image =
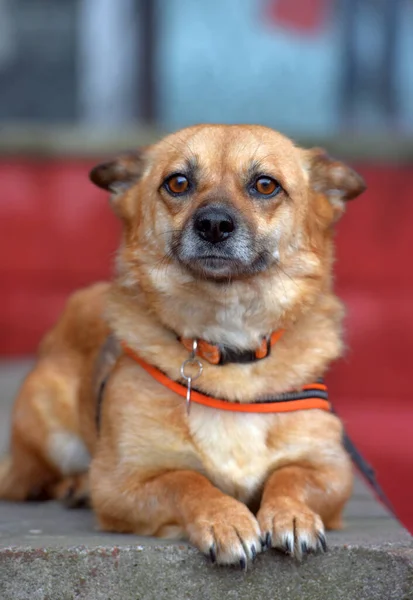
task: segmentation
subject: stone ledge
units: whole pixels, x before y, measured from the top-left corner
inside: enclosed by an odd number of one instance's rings
[[[260,555],[244,574],[239,568],[217,567],[212,565],[194,549],[185,543],[164,541],[127,535],[101,533],[95,529],[92,512],[85,510],[67,511],[55,503],[17,505],[4,503],[0,504],[0,600],[140,600],[171,599],[222,600],[226,598],[233,600],[373,600],[413,600],[413,542],[411,537],[371,496],[364,486],[358,483],[354,497],[349,504],[346,515],[347,525],[343,532],[332,532],[328,535],[329,551],[326,555],[311,555],[299,563],[272,550]]]
[[[259,556],[246,572],[233,568],[211,566],[197,551],[184,545],[172,544],[149,544],[141,539],[136,546],[109,546],[93,548],[82,547],[62,549],[5,548],[0,553],[0,597],[4,600],[134,600],[176,599],[219,600],[225,599],[275,600],[411,600],[413,596],[413,548],[399,544],[385,544],[380,547],[349,546],[332,548],[325,556],[309,556],[300,564],[270,551]]]

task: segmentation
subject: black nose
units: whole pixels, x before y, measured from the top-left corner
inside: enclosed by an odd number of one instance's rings
[[[195,230],[202,239],[214,244],[225,240],[234,232],[235,228],[234,220],[229,212],[224,208],[212,207],[210,206],[202,208],[197,212],[194,224]]]

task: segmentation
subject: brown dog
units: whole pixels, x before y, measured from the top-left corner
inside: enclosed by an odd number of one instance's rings
[[[96,167],[91,174],[92,181],[111,192],[111,205],[123,224],[123,238],[118,256],[116,281],[110,286],[101,283],[72,296],[60,321],[42,343],[38,363],[22,387],[14,411],[11,455],[0,471],[0,497],[21,500],[40,493],[58,498],[69,492],[77,498],[85,492],[87,463],[92,455],[89,473],[91,500],[102,529],[166,537],[187,537],[202,551],[221,564],[245,563],[264,546],[279,548],[298,557],[305,552],[325,548],[324,528],[340,527],[342,509],[352,490],[352,468],[342,445],[342,426],[333,413],[306,403],[280,413],[282,393],[298,390],[323,376],[331,362],[342,354],[341,327],[343,308],[332,289],[333,225],[342,214],[346,202],[364,191],[364,182],[355,172],[318,149],[302,150],[278,133],[264,127],[203,125],[183,130],[142,151]],[[187,385],[189,376],[197,377],[189,408],[174,381]],[[268,398],[276,398],[266,413],[260,409]],[[198,399],[221,399],[204,406]]]

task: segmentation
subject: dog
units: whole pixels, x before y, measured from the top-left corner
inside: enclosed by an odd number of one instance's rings
[[[97,186],[110,192],[111,207],[123,224],[114,282],[96,284],[72,295],[59,321],[42,341],[36,365],[23,384],[14,406],[10,456],[1,464],[0,498],[11,500],[58,498],[75,505],[89,498],[101,529],[168,538],[186,538],[215,563],[247,565],[260,551],[272,547],[298,558],[309,552],[326,550],[325,529],[341,528],[343,508],[352,493],[352,464],[342,445],[342,424],[330,410],[321,378],[343,351],[342,330],[343,306],[334,293],[332,282],[334,225],[345,211],[346,203],[364,192],[364,180],[353,170],[318,148],[302,149],[276,131],[261,126],[197,125],[170,135],[155,144],[94,167],[89,177]]]

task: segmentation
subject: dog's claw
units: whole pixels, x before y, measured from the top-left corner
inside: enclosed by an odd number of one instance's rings
[[[285,547],[286,553],[291,554],[293,553],[293,549],[292,547],[291,540],[287,538],[285,541]]]
[[[327,544],[325,536],[322,532],[319,532],[317,535],[319,543],[321,546],[323,552],[327,552],[328,550]]]
[[[301,544],[301,551],[303,554],[307,554],[309,552],[309,548],[307,543],[306,541],[302,541]]]
[[[267,548],[270,548],[271,546],[271,536],[270,532],[267,532],[265,539],[265,544]]]
[[[241,558],[239,562],[241,569],[245,571],[246,569],[246,562],[245,558]]]
[[[216,554],[215,550],[213,546],[211,546],[209,552],[210,559],[213,564],[216,563]]]
[[[255,544],[251,545],[251,550],[252,558],[254,561],[257,555],[257,551],[255,545],[253,545]]]

